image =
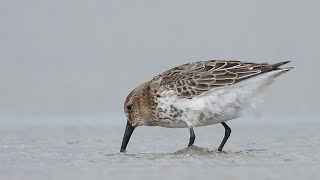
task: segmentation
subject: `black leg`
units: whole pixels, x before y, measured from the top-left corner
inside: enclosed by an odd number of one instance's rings
[[[231,128],[224,122],[220,123],[224,126],[225,130],[225,134],[223,139],[218,149],[218,151],[222,151],[223,148],[229,137],[231,133]]]
[[[190,133],[190,137],[188,146],[194,145],[193,144],[195,140],[195,136],[192,125],[190,128],[189,126]]]

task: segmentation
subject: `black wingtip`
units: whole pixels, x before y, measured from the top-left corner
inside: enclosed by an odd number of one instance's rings
[[[295,68],[293,67],[287,67],[285,68],[281,68],[284,69],[287,71],[289,71]]]
[[[280,62],[272,65],[272,69],[275,69],[283,65],[291,62],[292,61],[283,61],[285,62]]]

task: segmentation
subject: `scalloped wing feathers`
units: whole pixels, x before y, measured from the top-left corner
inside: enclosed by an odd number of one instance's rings
[[[218,88],[224,87],[266,72],[274,70],[279,69],[278,67],[289,62],[289,61],[279,63],[275,64],[269,64],[263,63],[263,64],[243,62],[239,61],[211,60],[207,61],[202,61],[185,64],[171,69],[155,77],[152,81],[158,81],[158,87],[167,90],[174,90],[178,96],[186,98],[191,98],[196,95],[199,95],[205,92]]]

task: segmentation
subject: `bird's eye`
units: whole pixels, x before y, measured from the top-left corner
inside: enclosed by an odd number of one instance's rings
[[[132,104],[127,106],[126,107],[126,111],[128,112],[132,112],[133,111],[133,107]]]

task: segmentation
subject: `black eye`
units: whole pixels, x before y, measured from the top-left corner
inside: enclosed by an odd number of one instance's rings
[[[128,112],[132,112],[133,111],[133,107],[132,104],[127,106],[126,107],[126,111]]]

